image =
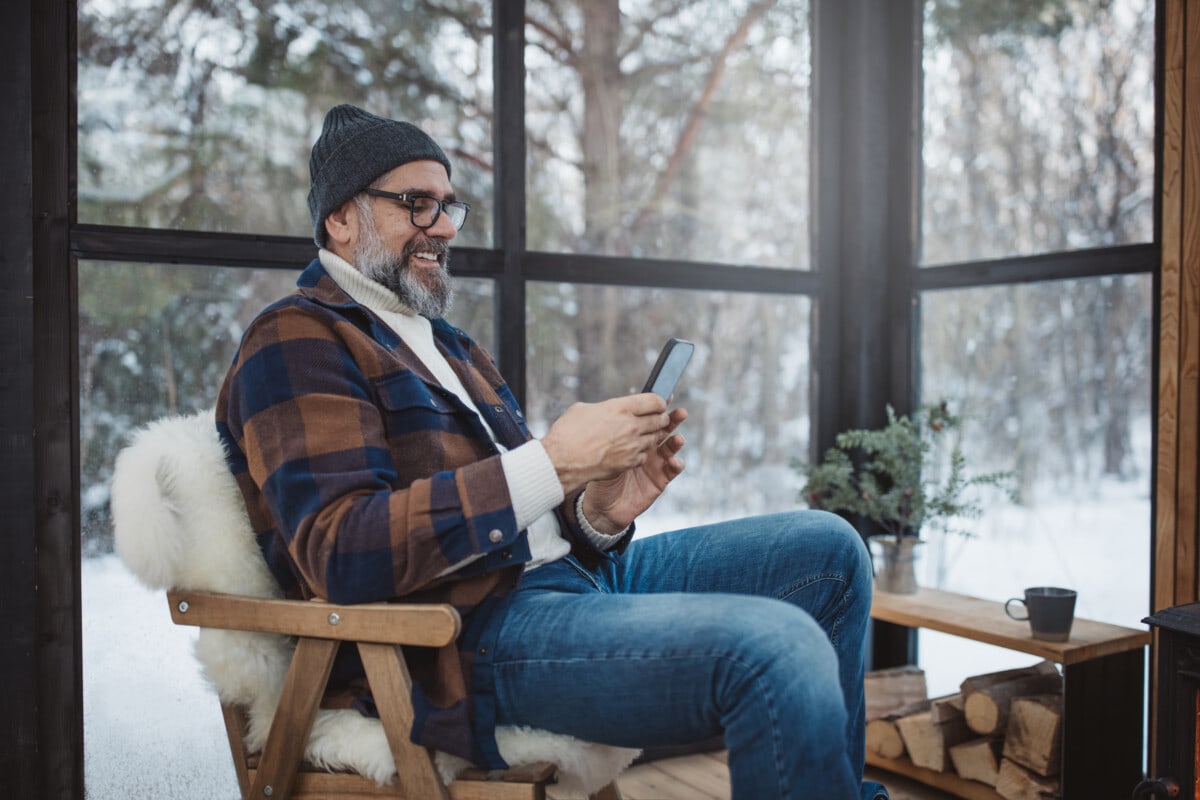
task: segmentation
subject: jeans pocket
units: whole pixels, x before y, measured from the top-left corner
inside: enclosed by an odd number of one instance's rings
[[[562,558],[526,571],[521,578],[517,589],[521,591],[552,591],[579,594],[604,591],[596,575],[588,571],[572,555],[568,554]]]
[[[574,571],[591,585],[596,591],[601,592],[605,591],[596,575],[585,568],[574,555],[568,554],[563,559]]]

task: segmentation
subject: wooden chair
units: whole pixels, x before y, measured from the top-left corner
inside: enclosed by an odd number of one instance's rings
[[[546,800],[546,786],[555,779],[555,765],[545,763],[498,771],[467,770],[448,786],[443,785],[429,751],[408,739],[413,719],[410,675],[398,645],[441,647],[454,641],[461,627],[458,613],[449,605],[408,606],[382,603],[347,606],[324,603],[255,598],[201,591],[172,590],[167,593],[171,616],[175,624],[279,634],[296,637],[296,649],[263,752],[247,753],[243,742],[247,721],[243,708],[223,704],[222,708],[242,798],[313,800],[329,798],[403,798],[413,800]],[[383,786],[354,773],[330,773],[302,763],[302,755],[340,643],[356,643],[398,770],[395,786]],[[614,782],[590,797],[594,800],[621,800]]]
[[[542,731],[508,728],[497,731],[501,754],[508,744],[519,749],[507,761],[521,766],[503,771],[459,770],[463,762],[410,742],[413,713],[410,676],[400,646],[443,647],[455,641],[462,623],[453,606],[382,603],[347,606],[282,599],[257,546],[237,486],[225,463],[210,412],[162,419],[141,430],[116,459],[111,498],[116,548],[126,566],[148,587],[166,590],[174,622],[201,628],[195,655],[220,698],[240,788],[244,798],[331,800],[335,798],[404,798],[411,800],[542,800],[557,774],[581,793],[615,778],[638,751],[596,745]],[[367,720],[353,711],[319,710],[338,648],[345,641],[357,645],[380,720]],[[369,768],[364,773],[319,769],[305,762],[306,752],[313,761]],[[595,800],[620,800],[615,781],[591,796]],[[394,762],[397,776],[394,785],[379,785]],[[249,753],[246,740],[254,742],[261,752]]]

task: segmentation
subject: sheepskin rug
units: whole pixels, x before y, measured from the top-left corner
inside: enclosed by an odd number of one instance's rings
[[[133,574],[149,588],[202,590],[269,598],[281,594],[257,548],[236,482],[227,468],[211,410],[192,415],[162,418],[139,430],[117,458],[111,490],[116,552]],[[245,745],[254,753],[264,746],[294,648],[286,636],[202,628],[194,649],[203,674],[223,703],[245,706],[250,721]],[[502,727],[496,731],[500,753],[511,766],[547,761],[559,766],[559,789],[584,798],[614,780],[640,751],[585,742],[568,736],[526,728]],[[394,782],[396,767],[380,721],[351,710],[319,710],[304,757],[311,763],[332,770],[352,770],[385,785]],[[455,756],[437,752],[435,761],[442,779],[448,784],[469,763]]]

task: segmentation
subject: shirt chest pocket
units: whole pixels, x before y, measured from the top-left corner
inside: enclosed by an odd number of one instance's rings
[[[437,392],[413,373],[403,372],[372,381],[372,389],[384,420],[387,436],[391,438],[436,432],[464,434],[465,419],[462,413],[451,401]]]

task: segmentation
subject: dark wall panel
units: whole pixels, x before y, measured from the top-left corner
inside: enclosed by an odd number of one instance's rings
[[[0,560],[0,633],[5,639],[0,651],[0,718],[4,732],[0,747],[0,797],[31,798],[39,795],[37,763],[38,742],[35,580],[34,491],[33,395],[33,353],[31,155],[30,4],[17,4],[6,12],[6,24],[0,27],[0,50],[7,54],[6,68],[0,72],[0,93],[6,113],[0,116],[0,185],[4,186],[7,198],[0,206],[0,386],[0,459],[4,465],[4,478],[0,483],[0,511],[3,515],[4,559]]]

